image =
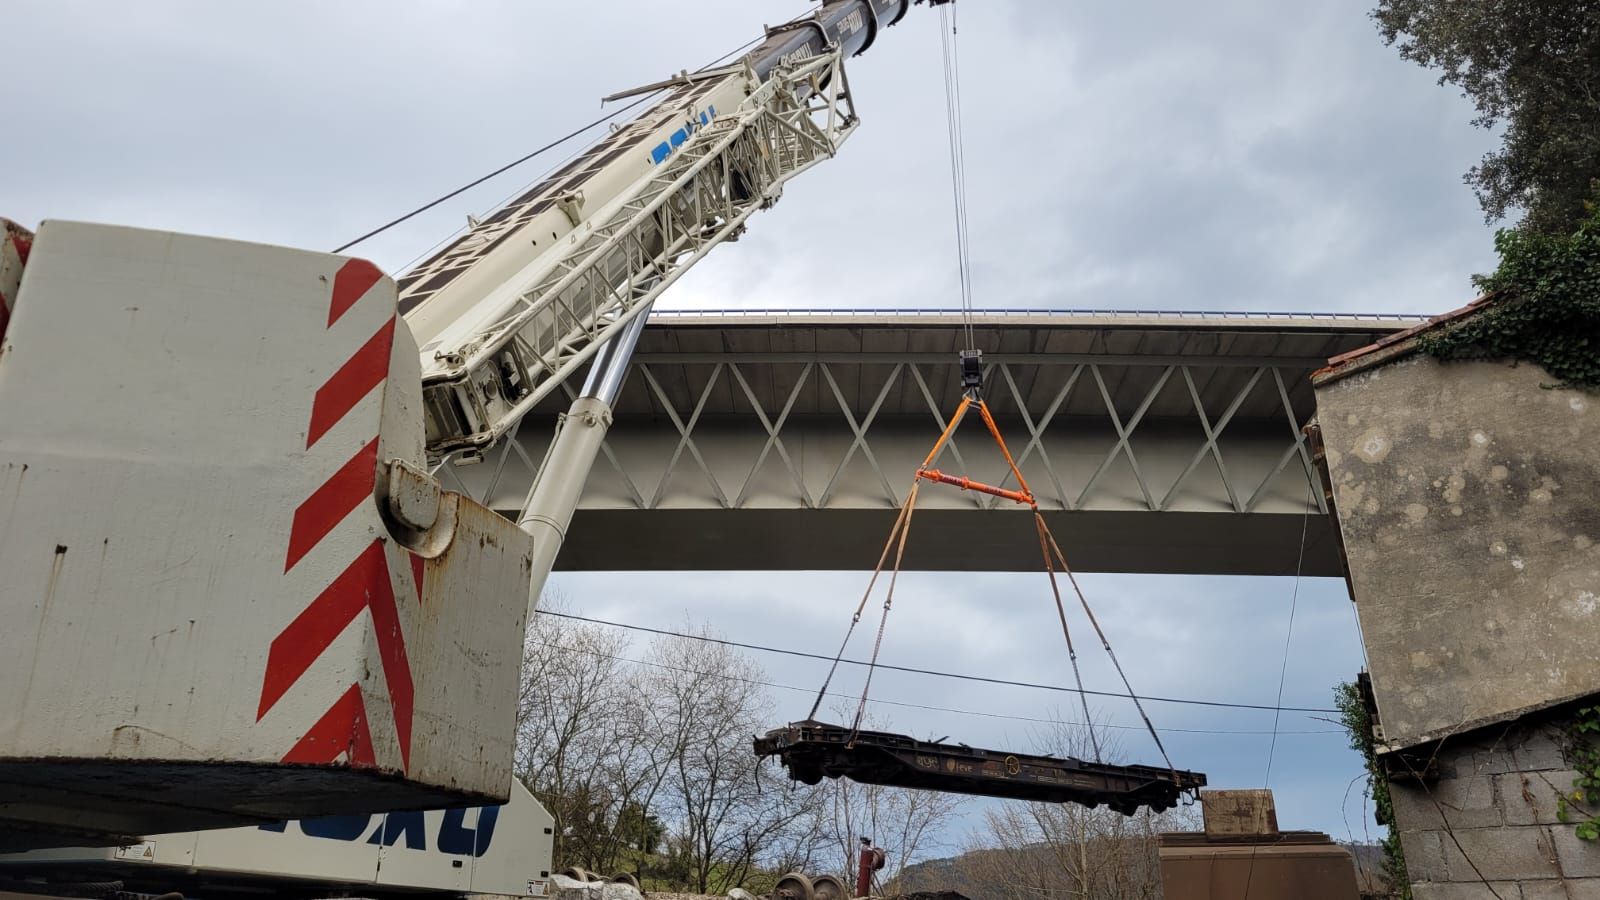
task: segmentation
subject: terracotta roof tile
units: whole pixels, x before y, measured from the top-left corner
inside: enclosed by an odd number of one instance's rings
[[[1391,334],[1371,344],[1352,350],[1331,358],[1327,366],[1313,373],[1311,377],[1314,385],[1319,385],[1342,378],[1361,370],[1407,355],[1415,350],[1414,339],[1419,335],[1459,321],[1478,313],[1497,299],[1495,295],[1483,295],[1463,307],[1432,317],[1426,322],[1408,329]],[[1382,358],[1374,358],[1381,353]]]

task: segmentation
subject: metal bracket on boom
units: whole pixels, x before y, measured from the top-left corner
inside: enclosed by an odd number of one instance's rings
[[[642,85],[602,97],[601,103],[607,103],[636,96],[711,80],[718,80],[741,71],[743,67],[743,62],[693,73],[684,70],[666,79]]]
[[[981,399],[982,385],[982,351],[975,349],[960,350],[961,386],[965,397],[974,400]]]
[[[578,227],[583,221],[582,213],[585,196],[583,190],[574,190],[557,197],[555,201],[558,207],[567,217],[574,228]]]

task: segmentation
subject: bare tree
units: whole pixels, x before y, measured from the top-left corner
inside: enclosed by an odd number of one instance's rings
[[[700,893],[722,893],[746,880],[777,847],[795,848],[794,831],[812,816],[816,792],[761,776],[751,745],[753,736],[769,727],[771,708],[760,667],[725,644],[667,636],[654,641],[646,658],[648,686],[641,693],[641,708],[647,708],[653,725],[663,734],[675,736],[666,793],[670,796],[674,844],[688,888]]]
[[[964,798],[951,794],[858,783],[842,778],[827,781],[817,787],[823,794],[823,817],[819,824],[827,844],[826,856],[819,860],[822,870],[840,873],[848,885],[854,886],[857,873],[859,838],[868,837],[886,853],[886,868],[878,878],[885,887],[893,887],[906,867],[918,861],[931,850],[938,848],[937,840],[963,805]],[[853,721],[854,707],[836,706],[833,713],[839,721]],[[889,727],[868,713],[861,727],[872,730],[885,730]]]
[[[666,778],[675,748],[642,717],[636,699],[643,682],[625,655],[630,642],[616,631],[553,616],[537,615],[526,640],[517,731],[517,774],[555,818],[555,854],[558,867],[573,865],[609,873],[620,869],[625,849],[654,852],[662,829],[653,805]],[[540,608],[561,611],[561,598],[546,596]]]
[[[759,666],[729,646],[694,637],[661,637],[649,644],[640,660],[629,659],[629,641],[612,630],[556,616],[537,616],[526,643],[518,724],[517,773],[556,818],[556,866],[576,865],[609,874],[630,867],[669,886],[716,894],[750,880],[755,885],[773,869],[811,868],[824,839],[822,792],[761,771],[750,742],[770,726],[771,705]],[[560,610],[560,599],[551,599],[544,606]]]
[[[985,813],[986,830],[971,837],[967,853],[961,859],[963,881],[987,884],[993,896],[1015,900],[1068,897],[1086,900],[1153,900],[1162,896],[1157,851],[1159,834],[1164,831],[1194,830],[1198,823],[1192,809],[1180,808],[1155,815],[1146,809],[1128,817],[1104,808],[1091,809],[1077,804],[1007,803]],[[1061,726],[1035,736],[1041,751],[1052,755],[1084,757],[1093,754],[1087,729]],[[1121,756],[1116,742],[1096,732],[1102,755],[1110,760]]]

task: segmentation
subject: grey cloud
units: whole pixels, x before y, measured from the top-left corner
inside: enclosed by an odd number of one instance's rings
[[[1491,142],[1468,124],[1469,106],[1380,44],[1361,3],[994,0],[960,5],[974,274],[979,305],[1441,311],[1468,300],[1467,274],[1491,267],[1490,238],[1459,175]],[[220,4],[190,0],[114,5],[78,1],[20,6],[6,12],[7,62],[7,140],[0,144],[0,214],[26,221],[71,216],[328,249],[599,114],[598,96],[705,62],[803,7],[802,2],[497,2]],[[921,7],[850,68],[864,124],[840,156],[792,183],[781,203],[674,287],[670,306],[955,306],[957,296],[936,18]],[[1100,577],[1085,580],[1138,690],[1148,693],[1266,700],[1275,696],[1289,586],[1281,580]],[[707,620],[730,636],[818,651],[834,648],[865,579],[854,573],[637,575],[593,574],[559,578],[580,609],[662,627]],[[914,577],[906,580],[884,651],[889,660],[1062,684],[1070,677],[1046,595],[1021,576]],[[1359,644],[1339,582],[1306,582],[1284,696],[1295,705],[1325,706],[1331,685],[1360,667]],[[1360,765],[1339,734],[1283,736],[1273,776],[1286,825],[1345,831],[1339,803]],[[579,141],[359,248],[392,271],[580,146]],[[874,690],[882,698],[1033,718],[1077,717],[1070,697],[887,674]],[[1265,776],[1265,735],[1172,735],[1174,761],[1210,772],[1217,784],[1254,786]],[[1028,741],[1026,722],[887,707],[897,727],[980,742]],[[1270,729],[1271,714],[1159,706],[1151,714],[1170,728]],[[809,688],[821,682],[821,663],[763,656],[773,681]],[[1115,688],[1115,675],[1090,641],[1081,652],[1090,685]],[[1127,703],[1095,703],[1119,724],[1138,724]],[[804,692],[777,692],[784,714],[809,707]],[[1129,730],[1128,751],[1146,759],[1153,748]],[[1294,714],[1285,730],[1330,728]],[[859,689],[857,671],[839,689]]]

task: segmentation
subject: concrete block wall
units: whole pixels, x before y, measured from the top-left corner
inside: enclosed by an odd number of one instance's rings
[[[1572,825],[1558,821],[1558,795],[1571,793],[1576,773],[1568,767],[1564,751],[1567,740],[1559,716],[1542,716],[1447,741],[1434,758],[1438,779],[1392,778],[1389,791],[1416,900],[1600,900],[1600,842],[1578,840],[1574,832],[1582,810],[1600,814],[1600,807],[1575,807]],[[1407,765],[1396,762],[1394,769],[1404,772]]]

